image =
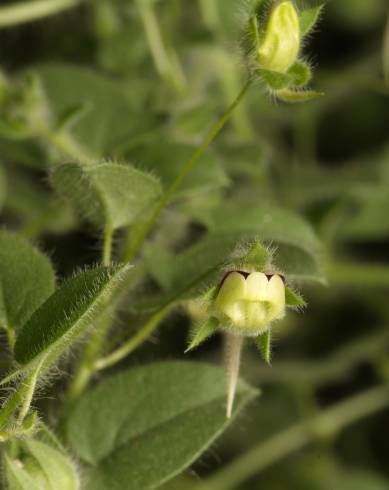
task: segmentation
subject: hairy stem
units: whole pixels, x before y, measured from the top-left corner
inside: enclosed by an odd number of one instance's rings
[[[103,238],[103,247],[102,262],[104,266],[109,266],[111,262],[112,249],[113,233],[113,228],[111,224],[112,223],[107,222],[105,226]]]
[[[295,425],[273,436],[266,441],[256,446],[228,465],[206,481],[192,487],[197,490],[227,490],[240,487],[241,483],[290,454],[303,448],[318,437],[333,436],[337,434],[344,428],[361,419],[389,406],[389,387],[385,385],[372,388],[343,401],[311,418]]]
[[[20,383],[19,387],[10,395],[0,410],[0,428],[4,427],[20,405],[22,405],[18,417],[18,422],[21,423],[28,412],[34,393],[39,373],[45,358],[42,359],[42,360],[28,377]]]
[[[101,318],[95,329],[90,336],[83,352],[81,361],[74,375],[68,390],[67,404],[67,408],[72,405],[75,400],[83,393],[95,371],[94,364],[95,364],[95,360],[101,352],[107,332],[111,325],[111,315],[108,314]]]
[[[125,260],[130,261],[135,257],[141,246],[158,219],[162,211],[172,198],[177,190],[181,185],[198,161],[205,152],[210,144],[222,129],[233,113],[235,109],[244,97],[252,82],[249,78],[244,86],[236,98],[225,112],[210,129],[201,145],[197,149],[189,160],[183,166],[179,174],[175,180],[163,195],[150,218],[145,224],[140,232],[138,233],[137,238],[132,245],[126,252]]]
[[[17,420],[20,425],[28,413],[33,397],[37,382],[40,370],[45,359],[44,357],[42,360],[30,375],[23,383],[22,401],[20,409]]]
[[[162,308],[150,318],[148,322],[132,337],[117,349],[110,354],[96,361],[94,365],[95,370],[102,370],[112,366],[123,359],[138,347],[154,332],[160,323],[170,311],[171,306],[170,304]]]
[[[63,130],[57,131],[47,128],[43,128],[41,134],[42,139],[45,140],[62,154],[68,158],[85,165],[91,164],[96,158],[88,154],[69,133]]]
[[[243,344],[243,337],[240,335],[235,335],[231,333],[225,333],[225,362],[228,380],[227,401],[226,416],[230,419],[232,412],[233,404],[235,396],[239,373],[241,353]]]
[[[37,0],[32,2],[30,1],[15,3],[11,5],[0,7],[0,27],[7,27],[29,22],[62,12],[64,10],[72,8],[80,4],[82,0]]]

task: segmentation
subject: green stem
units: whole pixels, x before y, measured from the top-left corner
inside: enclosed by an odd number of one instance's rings
[[[140,13],[155,66],[157,71],[162,78],[173,83],[178,90],[182,90],[185,86],[185,81],[183,73],[177,60],[173,60],[173,58],[169,56],[164,43],[152,2],[141,0],[137,0],[137,4],[139,12]]]
[[[91,164],[97,158],[95,158],[84,151],[82,148],[74,139],[70,134],[64,131],[55,131],[48,128],[43,128],[41,132],[41,137],[46,140],[61,153],[67,157],[73,160],[81,163],[85,165]]]
[[[95,370],[102,370],[112,366],[123,359],[138,347],[154,332],[162,320],[166,317],[170,310],[172,304],[170,304],[162,308],[149,319],[149,320],[137,333],[121,346],[110,354],[96,361],[94,365]]]
[[[250,78],[244,86],[236,98],[225,112],[210,129],[201,145],[197,149],[189,160],[185,163],[176,179],[166,191],[159,202],[150,218],[143,227],[141,232],[137,235],[137,239],[127,251],[125,261],[131,261],[135,257],[143,242],[155,224],[165,206],[169,203],[176,191],[181,185],[193,168],[197,162],[205,152],[210,144],[222,129],[233,113],[235,109],[244,97],[252,82]]]
[[[104,230],[103,245],[103,251],[102,262],[104,266],[109,266],[111,262],[112,249],[113,233],[113,228],[111,224],[107,222]]]
[[[104,316],[91,334],[85,347],[80,364],[74,375],[68,391],[68,395],[67,404],[69,408],[75,402],[84,391],[95,371],[94,366],[96,358],[101,352],[106,335],[111,325],[111,316],[109,313]]]
[[[27,379],[23,383],[22,402],[20,410],[17,419],[19,424],[21,424],[26,416],[30,408],[37,382],[39,373],[45,358],[42,359],[42,360]]]
[[[0,429],[4,426],[19,406],[21,403],[22,405],[18,418],[18,422],[21,423],[28,411],[32,400],[39,372],[45,359],[44,357],[42,360],[30,375],[24,380],[22,380],[17,390],[14,391],[9,397],[3,406],[0,411]]]
[[[341,402],[306,421],[297,424],[273,436],[265,442],[256,446],[221,470],[206,481],[193,486],[193,490],[227,490],[240,487],[243,482],[290,454],[304,448],[318,437],[334,436],[346,427],[363,418],[389,406],[389,387],[385,385],[372,388]]]
[[[81,0],[39,0],[35,1],[21,2],[12,5],[0,7],[0,27],[7,27],[29,22],[59,13],[64,10],[75,7],[81,3]]]

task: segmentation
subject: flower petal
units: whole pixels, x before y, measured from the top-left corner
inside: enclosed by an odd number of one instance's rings
[[[268,284],[269,282],[265,274],[261,272],[253,272],[246,278],[246,288],[245,299],[248,301],[259,301],[267,295]]]
[[[271,304],[271,313],[272,319],[282,316],[285,310],[285,287],[283,281],[279,275],[275,274],[270,278],[267,292],[267,296],[266,300]]]

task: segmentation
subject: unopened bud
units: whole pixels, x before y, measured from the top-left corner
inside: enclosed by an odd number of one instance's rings
[[[272,71],[284,73],[289,69],[296,60],[300,49],[301,37],[299,19],[295,8],[292,1],[286,0],[278,3],[271,11],[264,30],[263,37],[258,48],[258,60],[262,68]]]

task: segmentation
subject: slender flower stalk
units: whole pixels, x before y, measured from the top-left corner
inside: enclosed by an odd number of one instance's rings
[[[206,151],[208,147],[223,128],[232,115],[234,111],[246,94],[252,83],[252,79],[248,79],[239,94],[229,107],[209,130],[202,143],[197,149],[192,156],[182,167],[181,171],[175,180],[163,195],[149,219],[143,226],[139,232],[135,241],[126,252],[123,259],[127,261],[132,261],[136,255],[144,241],[157,221],[162,211],[170,201],[178,188],[179,188],[198,161]]]

